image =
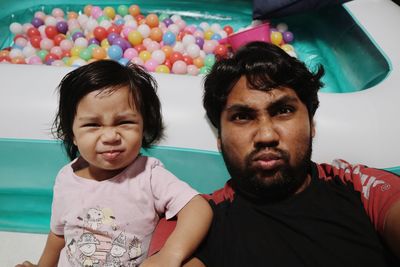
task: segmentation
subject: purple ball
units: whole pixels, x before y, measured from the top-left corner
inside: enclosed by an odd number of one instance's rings
[[[85,37],[83,33],[79,31],[75,32],[72,36],[73,41],[74,41],[79,38],[81,37]]]
[[[42,25],[44,25],[44,21],[42,19],[35,17],[34,17],[31,22],[32,25],[37,28],[41,26]]]
[[[56,27],[59,33],[61,33],[66,34],[66,33],[68,30],[68,26],[67,22],[63,21],[60,21],[56,23]]]
[[[286,43],[289,43],[293,41],[294,37],[292,32],[288,31],[287,31],[283,33],[283,38]]]
[[[128,47],[129,49],[128,43],[125,39],[121,37],[117,37],[117,38],[113,40],[112,45],[116,45],[119,46],[124,52]]]
[[[120,35],[116,33],[112,32],[109,34],[108,33],[107,39],[110,44],[114,44],[113,43],[115,39],[120,38]]]
[[[163,20],[164,23],[166,27],[167,27],[172,24],[174,23],[172,19],[168,18],[167,18]]]
[[[200,37],[195,37],[195,44],[196,44],[201,48],[199,49],[203,49],[204,41],[204,39]]]
[[[90,38],[88,41],[88,43],[89,45],[94,44],[100,45],[100,42],[95,38]]]

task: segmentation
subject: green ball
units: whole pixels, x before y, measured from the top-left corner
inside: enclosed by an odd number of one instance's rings
[[[106,20],[110,20],[110,18],[109,17],[105,15],[102,15],[97,18],[97,22],[100,24],[102,21]]]
[[[159,16],[159,21],[163,21],[164,19],[169,18],[169,15],[165,13],[161,13]]]
[[[210,70],[210,68],[206,66],[202,66],[204,67],[201,67],[199,73],[204,75],[208,73]]]
[[[128,6],[124,5],[119,5],[117,8],[117,13],[123,17],[129,13],[129,11]]]
[[[79,57],[85,60],[86,61],[87,61],[92,58],[92,51],[88,48],[83,49],[79,54]]]
[[[46,50],[40,50],[36,52],[36,55],[40,57],[43,62],[45,58],[49,52]]]
[[[215,55],[213,54],[209,54],[205,56],[204,61],[204,65],[210,68],[213,66],[216,60]]]

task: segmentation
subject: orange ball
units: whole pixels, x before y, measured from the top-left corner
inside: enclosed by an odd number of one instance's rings
[[[149,14],[148,14],[145,19],[146,24],[151,28],[157,27],[159,24],[159,20],[157,15],[153,13]]]
[[[12,58],[11,61],[13,64],[26,64],[25,59],[25,58],[21,56],[19,56]]]
[[[194,59],[193,58],[193,63],[196,67],[200,69],[200,68],[204,66],[204,61],[202,57],[198,57]]]
[[[138,5],[131,5],[128,9],[128,10],[131,16],[132,15],[134,17],[135,17],[140,14],[140,9]]]
[[[94,47],[92,53],[92,57],[95,59],[104,59],[108,56],[107,55],[106,49],[105,49],[101,47]]]
[[[155,27],[151,29],[149,37],[154,41],[160,42],[162,41],[163,33],[161,29],[157,27]]]
[[[4,57],[9,55],[10,52],[7,50],[1,50],[0,53],[0,57]]]
[[[170,58],[171,55],[173,51],[173,48],[170,46],[166,45],[161,48],[161,49],[165,54],[167,59]]]
[[[94,6],[90,5],[86,5],[84,8],[84,14],[88,16],[92,15],[91,14],[92,8]]]
[[[77,19],[78,17],[78,13],[72,11],[67,13],[67,18],[70,19]]]

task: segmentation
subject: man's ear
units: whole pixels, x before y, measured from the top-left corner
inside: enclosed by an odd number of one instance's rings
[[[315,121],[313,119],[311,122],[311,137],[314,138],[316,133],[315,125]]]

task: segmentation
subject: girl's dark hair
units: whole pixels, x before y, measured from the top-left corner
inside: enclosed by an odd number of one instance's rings
[[[55,119],[53,123],[53,135],[62,141],[68,155],[71,160],[77,157],[78,149],[73,142],[74,137],[72,128],[78,105],[81,99],[91,92],[98,90],[110,90],[110,92],[117,90],[122,87],[128,87],[131,91],[136,108],[140,111],[143,119],[143,135],[142,146],[147,147],[162,138],[164,129],[162,118],[160,101],[156,93],[157,88],[157,84],[153,77],[141,67],[132,63],[128,63],[125,67],[116,61],[108,60],[99,60],[76,69],[67,74],[62,80],[58,86],[59,94],[59,104]]]
[[[209,74],[205,77],[204,84],[204,92],[203,105],[206,110],[208,118],[215,127],[220,131],[220,116],[226,104],[227,98],[232,89],[241,77],[245,76],[249,87],[256,90],[266,91],[281,87],[287,87],[294,90],[302,102],[306,105],[309,115],[311,121],[319,105],[318,94],[318,90],[324,85],[320,80],[324,73],[324,69],[321,64],[315,74],[310,72],[304,63],[289,55],[280,48],[273,44],[262,42],[251,42],[240,49],[230,58],[220,60],[213,66]]]

